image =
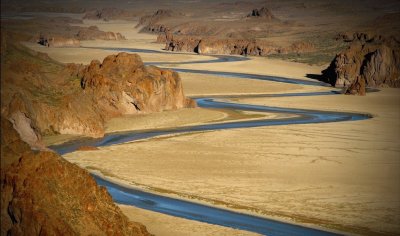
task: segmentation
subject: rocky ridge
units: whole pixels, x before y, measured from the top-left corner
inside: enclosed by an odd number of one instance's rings
[[[2,19],[2,34],[12,34],[20,36],[17,41],[28,41],[38,43],[45,46],[52,47],[78,47],[81,40],[123,40],[126,38],[119,33],[101,31],[98,27],[94,26],[84,27],[75,25],[78,24],[83,24],[82,20],[65,17],[41,17],[37,17],[29,20],[29,24],[27,24],[26,20],[14,19]]]
[[[200,37],[173,35],[167,28],[165,33],[158,36],[157,41],[160,43],[165,42],[165,50],[172,51],[180,51],[195,52],[201,54],[230,54],[256,56],[266,56],[272,54],[303,53],[315,51],[314,45],[309,42],[295,42],[287,47],[279,47],[267,41],[261,40],[223,38],[209,37]]]
[[[99,30],[100,29],[96,26],[91,26],[89,27],[80,29],[76,35],[76,38],[79,40],[93,40],[97,39],[104,40],[123,40],[127,39],[121,34],[119,33],[109,32],[111,31],[106,32]]]
[[[158,9],[155,13],[148,15],[142,16],[139,20],[138,25],[137,23],[136,28],[141,27],[142,27],[141,32],[160,33],[162,33],[166,31],[168,27],[163,24],[158,23],[162,20],[167,19],[173,17],[178,17],[183,16],[182,14],[169,9]]]
[[[61,36],[57,34],[47,33],[41,33],[38,39],[37,38],[37,43],[49,47],[80,47],[80,41],[83,40],[127,40],[122,34],[108,31],[108,32],[103,31],[99,30],[97,26],[91,26],[89,27],[81,27],[77,33],[71,37],[72,36]]]
[[[68,162],[56,154],[48,151],[34,152],[30,149],[29,145],[22,141],[10,122],[2,117],[1,124],[1,235],[125,235],[150,236],[145,227],[139,223],[130,222],[128,219],[114,203],[111,197],[104,187],[99,187],[89,173],[75,165]]]
[[[134,18],[136,15],[135,13],[131,12],[121,9],[113,7],[106,7],[108,8],[96,9],[90,10],[85,12],[85,14],[82,19],[100,20],[107,21],[111,20],[124,19],[126,20]]]

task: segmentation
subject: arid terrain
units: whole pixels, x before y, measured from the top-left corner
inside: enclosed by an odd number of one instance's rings
[[[90,172],[125,187],[261,217],[347,235],[400,235],[400,5],[398,1],[224,1],[199,0],[189,1],[81,1],[31,2],[6,0],[1,3],[1,235],[83,234],[106,235],[258,235],[255,231],[206,223],[114,202],[111,193],[96,183]],[[261,112],[203,106],[196,98],[214,98],[218,101],[275,107],[367,114],[371,119],[318,123],[296,124],[174,133],[106,146],[81,146],[75,151],[60,156],[52,150],[53,145],[80,140],[89,140],[123,132],[143,133],[158,130],[168,130],[212,124],[264,120],[275,121],[300,118],[299,114],[287,112]],[[263,80],[255,75],[276,78]]]

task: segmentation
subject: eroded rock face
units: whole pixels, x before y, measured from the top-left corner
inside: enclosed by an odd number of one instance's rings
[[[158,22],[159,20],[171,17],[177,15],[177,13],[169,9],[159,9],[153,14],[144,16],[139,19],[139,25],[146,25]]]
[[[60,36],[55,36],[45,37],[41,36],[38,41],[39,44],[49,47],[78,47],[80,46],[80,42],[78,39],[72,38],[68,38]]]
[[[91,26],[89,27],[80,27],[78,32],[74,35],[69,37],[50,33],[40,34],[36,41],[40,44],[49,47],[79,47],[81,40],[124,40],[126,39],[122,34],[113,32],[105,32],[100,30],[95,26]]]
[[[345,91],[345,94],[348,95],[356,95],[365,96],[366,94],[366,85],[365,81],[361,76],[357,76],[357,77],[352,83]]]
[[[150,24],[146,26],[141,29],[141,32],[154,33],[163,33],[167,31],[168,31],[168,27],[164,26],[166,25],[160,24]]]
[[[123,35],[119,33],[109,32],[105,32],[98,29],[99,28],[95,26],[91,26],[87,28],[82,28],[82,29],[78,31],[77,36],[76,34],[77,39],[82,40],[93,40],[97,39],[104,40],[124,40],[126,39]]]
[[[117,206],[113,202],[105,188],[98,186],[88,172],[66,161],[53,152],[34,152],[30,150],[29,146],[20,139],[18,134],[13,128],[11,123],[2,117],[1,124],[1,235],[150,235],[144,226],[139,223],[130,222]]]
[[[348,87],[359,77],[364,80],[365,80],[366,86],[373,87],[387,86],[392,87],[400,87],[400,42],[394,38],[387,38],[380,36],[370,36],[366,34],[361,34],[354,34],[352,38],[346,36],[344,40],[351,40],[352,42],[350,46],[344,51],[338,54],[327,69],[322,72],[327,82],[336,87]]]
[[[160,35],[157,39],[158,42],[166,42],[165,50],[174,51],[182,51],[195,52],[201,54],[230,54],[256,56],[266,56],[272,54],[301,53],[314,51],[315,49],[314,45],[308,42],[296,42],[285,48],[276,46],[273,44],[266,41],[260,40],[237,39],[227,38],[229,39],[208,37],[200,38],[188,36],[173,35],[168,29],[164,34]]]
[[[145,67],[139,56],[135,54],[122,53],[106,57],[103,62],[93,61],[87,66],[75,64],[63,65],[21,46],[7,45],[5,55],[7,59],[9,54],[18,55],[2,64],[1,97],[1,114],[8,119],[13,121],[17,130],[30,145],[40,149],[41,136],[53,134],[70,134],[100,137],[104,136],[104,123],[111,118],[125,114],[149,113],[195,106],[195,102],[185,97],[179,75],[175,72],[154,67]],[[19,61],[18,58],[25,58]]]
[[[118,91],[114,98],[109,100],[116,101],[111,105],[124,114],[128,114],[140,112],[155,112],[174,109],[183,108],[187,106],[188,102],[183,93],[183,89],[179,75],[171,70],[163,70],[156,67],[145,67],[139,56],[135,54],[119,53],[120,54],[107,56],[100,65],[100,61],[94,61],[82,71],[83,75],[81,83],[83,89],[101,101],[106,96],[108,96],[109,91]],[[96,107],[104,107],[105,110],[109,110],[99,101]]]
[[[184,15],[180,13],[173,10],[167,9],[159,9],[153,14],[144,16],[139,19],[139,23],[135,26],[138,27],[142,27],[140,31],[140,32],[153,33],[158,33],[156,34],[163,33],[167,31],[168,31],[168,27],[160,22],[160,21],[173,17],[181,17]]]

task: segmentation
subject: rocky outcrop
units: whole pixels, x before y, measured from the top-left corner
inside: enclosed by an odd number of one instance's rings
[[[83,19],[99,20],[110,21],[108,20],[127,19],[131,19],[135,17],[136,16],[134,13],[121,9],[111,7],[109,8],[102,8],[101,10],[97,9],[86,11],[85,16],[84,14]]]
[[[278,49],[271,44],[263,41],[253,40],[231,39],[217,39],[208,38],[200,40],[198,47],[198,53],[203,54],[235,54],[242,55],[261,56],[265,56],[274,52],[277,52]]]
[[[29,146],[20,139],[18,134],[13,128],[11,123],[2,117],[1,124],[1,235],[130,235],[145,236],[150,235],[142,224],[130,222],[127,218],[115,204],[105,188],[99,187],[89,173],[75,165],[68,162],[53,152],[34,152],[30,150]]]
[[[343,33],[339,33],[335,38],[337,40],[343,40],[344,42],[348,42],[359,41],[360,43],[364,43],[368,42],[377,41],[375,42],[385,41],[385,40],[382,35],[377,35],[371,32],[341,32]]]
[[[161,20],[167,18],[178,15],[179,14],[169,9],[158,9],[155,13],[150,15],[146,15],[140,18],[139,21],[138,26],[141,26],[148,25],[156,23]]]
[[[348,48],[336,56],[327,69],[322,72],[325,80],[332,85],[338,87],[347,87],[354,84],[355,80],[365,80],[366,86],[373,87],[387,86],[392,87],[400,87],[400,42],[395,37],[387,38],[378,35],[370,36],[366,34],[355,33],[352,38],[346,36],[345,40],[351,40],[352,42]]]
[[[122,114],[129,114],[143,112],[156,112],[166,110],[176,109],[185,107],[190,103],[183,93],[182,83],[178,74],[171,70],[163,70],[153,66],[145,67],[139,56],[135,54],[120,53],[116,55],[111,55],[105,58],[102,63],[96,60],[92,61],[90,65],[77,73],[82,74],[81,87],[96,98],[98,108],[106,110],[112,110],[112,107]],[[114,97],[110,97],[106,101],[104,98],[110,91],[115,91],[120,93],[114,93]]]
[[[177,51],[198,52],[198,47],[200,40],[196,38],[188,36],[179,36],[181,37],[173,36],[170,32],[166,32],[165,35],[166,44],[165,45],[165,50],[170,51]]]
[[[361,76],[357,76],[357,77],[352,83],[349,87],[345,88],[345,90],[344,94],[349,95],[356,95],[365,96],[366,94],[366,86],[365,81]]]
[[[182,51],[195,52],[201,54],[230,54],[256,56],[266,56],[272,54],[301,53],[314,51],[315,49],[314,45],[308,42],[296,42],[285,48],[276,46],[266,41],[260,40],[236,39],[227,38],[229,39],[208,37],[199,39],[197,37],[174,35],[168,30],[163,34],[159,35],[156,42],[165,42],[165,50],[172,51]]]
[[[182,14],[172,10],[166,9],[158,9],[154,14],[150,15],[146,15],[140,18],[139,21],[140,22],[136,25],[137,29],[138,27],[142,27],[143,28],[139,31],[141,32],[154,33],[164,33],[169,28],[164,24],[160,23],[160,21],[173,17],[180,17],[184,15]]]
[[[259,9],[253,9],[251,13],[250,13],[245,17],[250,18],[261,18],[268,21],[277,20],[277,19],[268,8],[264,7],[263,7]]]
[[[82,28],[81,31],[80,29],[76,35],[77,39],[82,40],[93,40],[97,39],[104,40],[125,40],[126,38],[122,35],[119,33],[110,32],[106,32],[99,30],[97,26],[91,26],[87,28]]]
[[[105,32],[100,30],[95,26],[88,27],[80,27],[78,31],[75,35],[69,36],[62,36],[57,34],[47,33],[40,33],[36,41],[36,42],[42,45],[49,47],[80,47],[80,41],[83,40],[125,40],[125,37],[119,33],[109,32]]]
[[[41,36],[38,41],[39,44],[49,47],[80,47],[80,42],[78,39],[72,38],[66,38],[61,36],[57,36],[47,37]]]
[[[164,32],[168,31],[168,27],[164,26],[166,25],[160,24],[150,24],[148,25],[143,27],[140,31],[140,32],[155,33],[166,33]]]
[[[22,46],[7,45],[5,58],[11,58],[2,64],[1,97],[2,108],[1,112],[7,119],[12,120],[16,129],[31,146],[35,146],[40,149],[40,136],[54,134],[72,134],[99,137],[104,136],[104,123],[111,118],[125,114],[149,113],[195,106],[195,102],[184,96],[181,80],[176,72],[155,67],[145,67],[139,56],[132,54],[123,53],[106,57],[103,62],[93,61],[87,66],[74,64],[62,65],[42,56]],[[15,57],[8,57],[9,53]]]

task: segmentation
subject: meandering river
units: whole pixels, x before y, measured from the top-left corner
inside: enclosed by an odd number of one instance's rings
[[[140,132],[134,131],[108,134],[99,139],[81,139],[49,147],[63,155],[75,151],[78,147],[86,145],[99,147],[112,145],[160,136],[189,132],[220,130],[224,129],[245,128],[267,126],[290,125],[316,123],[339,122],[368,119],[373,116],[367,114],[301,109],[285,108],[254,105],[233,103],[228,100],[236,96],[224,96],[217,97],[207,97],[195,98],[198,106],[206,108],[220,108],[245,111],[251,111],[273,113],[282,113],[291,114],[290,118],[274,119],[264,119],[218,123],[162,129],[150,130]],[[335,233],[278,221],[247,214],[240,213],[183,200],[158,195],[119,185],[104,179],[98,176],[94,176],[98,184],[106,187],[116,203],[131,205],[149,210],[184,218],[214,224],[245,230],[267,235],[336,235]],[[277,82],[315,86],[329,86],[322,82],[261,75],[229,72],[181,69],[173,69],[179,72],[185,72],[250,79],[265,80]],[[280,94],[240,95],[241,97],[306,96],[331,95],[338,96],[339,91],[329,91],[327,92],[313,92]],[[206,60],[186,63],[212,63],[249,60],[245,57],[235,56],[215,56],[216,60]],[[100,48],[106,50],[148,53],[168,53],[151,50],[115,48]],[[157,62],[158,63],[145,63],[161,65],[165,63],[170,64],[184,64],[184,63]]]

